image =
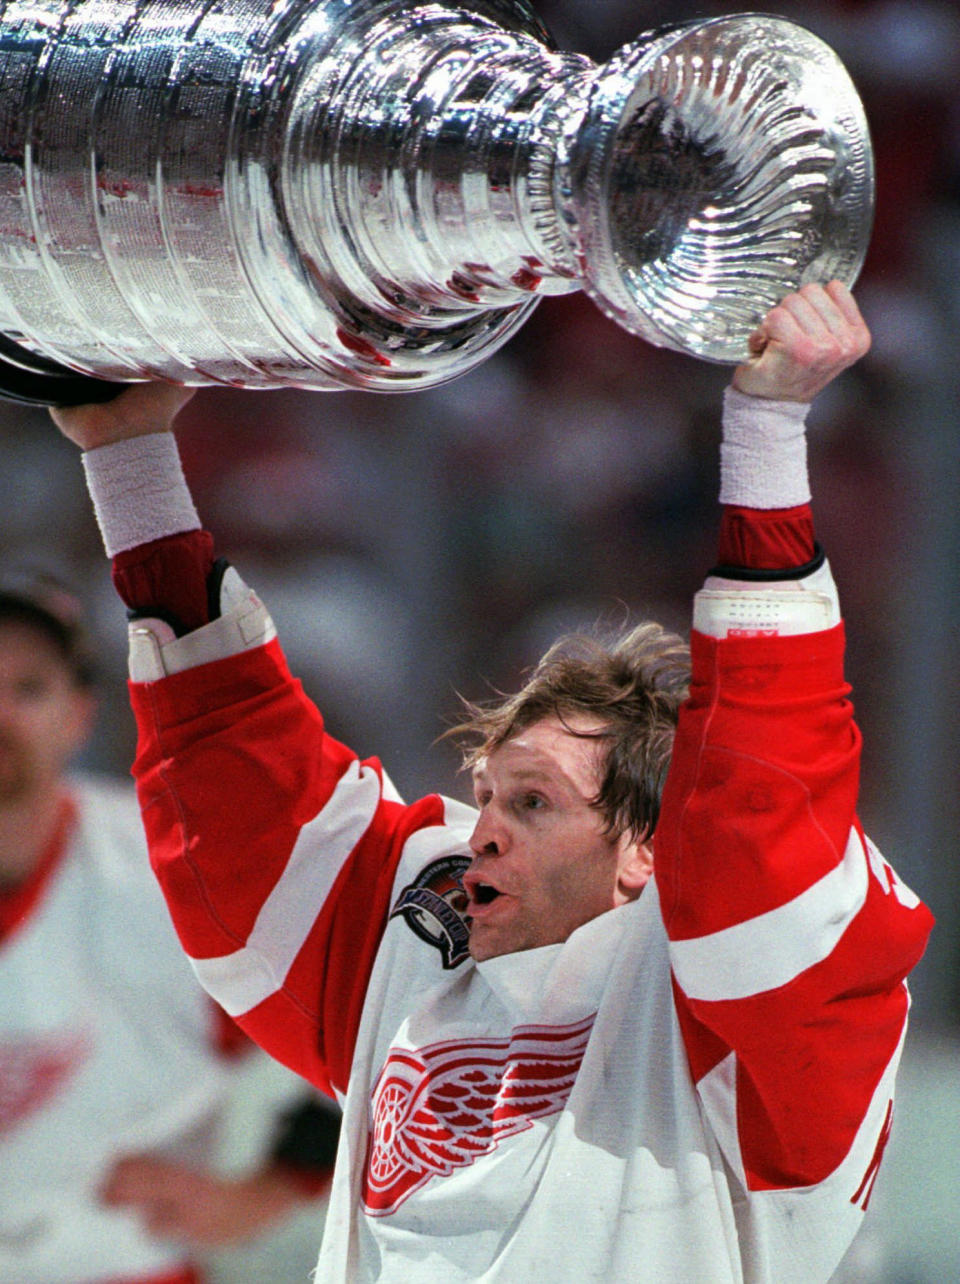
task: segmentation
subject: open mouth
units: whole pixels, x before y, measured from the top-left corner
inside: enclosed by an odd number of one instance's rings
[[[482,911],[500,898],[503,894],[499,888],[473,875],[468,874],[463,880],[463,887],[468,899],[467,914],[473,916]]]
[[[495,888],[488,884],[478,883],[472,890],[472,899],[476,904],[485,905],[491,903],[502,894]]]

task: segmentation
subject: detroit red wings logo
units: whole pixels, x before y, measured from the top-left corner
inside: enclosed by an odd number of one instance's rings
[[[445,1177],[495,1150],[503,1140],[531,1128],[534,1120],[560,1113],[568,1099],[581,1065],[594,1020],[593,1016],[574,1025],[562,1027],[517,1027],[509,1038],[443,1042],[414,1052],[392,1048],[372,1094],[372,1125],[367,1157],[363,1205],[371,1216],[388,1216],[433,1177]]]
[[[89,1055],[88,1039],[84,1033],[68,1033],[23,1038],[20,1042],[0,1046],[0,1135],[10,1132],[56,1097],[79,1071]]]

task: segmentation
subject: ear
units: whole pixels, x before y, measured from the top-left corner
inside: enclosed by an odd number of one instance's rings
[[[615,896],[615,904],[620,905],[637,899],[648,881],[653,871],[653,851],[652,840],[639,841],[623,836],[619,841],[619,847]]]

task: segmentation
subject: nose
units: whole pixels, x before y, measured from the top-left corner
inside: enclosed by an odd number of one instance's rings
[[[470,847],[475,855],[499,855],[504,850],[505,842],[505,834],[503,828],[495,818],[492,806],[488,805],[481,810],[469,842]]]

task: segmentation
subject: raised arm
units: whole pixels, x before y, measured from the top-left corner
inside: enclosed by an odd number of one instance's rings
[[[814,540],[807,479],[804,424],[808,400],[868,349],[869,333],[849,292],[837,285],[806,287],[773,310],[755,337],[753,358],[737,370],[725,403],[722,455],[720,564],[696,599],[691,698],[682,712],[655,845],[656,871],[671,948],[678,1015],[699,1093],[729,1162],[747,1190],[764,1199],[830,1182],[841,1183],[853,1217],[866,1205],[889,1128],[895,1072],[909,1005],[904,979],[921,954],[932,920],[863,834],[856,817],[860,743],[843,671],[843,629],[830,570]]]
[[[257,1043],[325,1091],[345,1089],[367,986],[394,897],[394,879],[410,838],[423,857],[462,847],[470,828],[466,818],[451,822],[455,806],[435,796],[404,806],[376,760],[363,761],[327,734],[321,717],[288,670],[264,605],[225,562],[214,558],[211,538],[200,526],[169,428],[188,391],[141,384],[107,405],[54,412],[63,431],[85,450],[84,465],[117,585],[130,611],[131,696],[140,737],[134,770],[152,861],[183,945],[202,983]]]

